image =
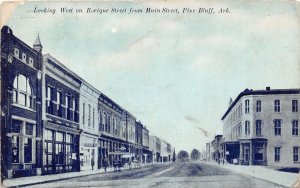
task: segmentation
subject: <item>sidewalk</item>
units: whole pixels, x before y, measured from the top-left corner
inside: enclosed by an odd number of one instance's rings
[[[300,174],[295,173],[283,172],[268,168],[265,166],[247,166],[243,165],[223,164],[218,165],[217,163],[209,162],[204,162],[204,163],[221,167],[222,168],[237,172],[257,178],[265,180],[281,185],[288,187],[295,187],[299,188],[300,186],[299,181],[300,183]],[[297,185],[296,181],[297,182],[299,183]]]
[[[3,186],[6,187],[26,186],[28,186],[41,183],[47,183],[55,181],[63,180],[73,178],[86,176],[94,174],[99,174],[104,173],[104,169],[103,168],[101,169],[93,170],[89,170],[77,172],[71,172],[56,174],[47,175],[39,176],[34,176],[17,178],[4,180],[3,182]],[[114,168],[113,167],[109,167],[108,169],[107,167],[107,172],[113,172],[114,170]],[[152,164],[142,164],[141,167],[147,166]],[[122,168],[122,172],[123,171],[127,169]]]

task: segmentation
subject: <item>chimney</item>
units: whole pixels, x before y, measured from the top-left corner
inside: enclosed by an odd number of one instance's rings
[[[270,91],[270,87],[266,87],[266,90],[269,91]]]

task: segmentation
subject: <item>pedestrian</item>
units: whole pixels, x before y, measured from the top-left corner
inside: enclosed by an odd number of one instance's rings
[[[103,164],[105,171],[106,173],[107,171],[108,161],[106,157],[103,159]]]
[[[92,171],[93,169],[95,164],[94,159],[93,157],[91,160]]]
[[[114,160],[113,162],[114,172],[118,171],[117,170],[117,160]]]

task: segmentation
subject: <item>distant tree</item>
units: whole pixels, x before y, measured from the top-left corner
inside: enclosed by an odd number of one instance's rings
[[[191,160],[192,160],[196,161],[200,159],[200,155],[201,155],[200,151],[196,149],[193,149],[190,156]]]
[[[189,156],[188,152],[187,152],[183,150],[182,150],[178,153],[177,158],[177,159],[180,163],[181,162],[189,161]]]
[[[174,148],[172,160],[174,163],[176,161],[176,157],[175,150]]]

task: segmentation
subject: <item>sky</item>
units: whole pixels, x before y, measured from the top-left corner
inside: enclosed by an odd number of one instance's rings
[[[47,2],[26,2],[17,6],[6,22],[12,29],[15,35],[31,46],[39,33],[43,48],[43,53],[49,53],[72,70],[136,117],[149,129],[151,135],[155,135],[167,141],[179,151],[183,149],[190,152],[194,147],[202,151],[206,143],[211,141],[216,134],[222,134],[223,129],[221,118],[227,109],[230,97],[235,99],[240,92],[247,88],[252,89],[263,89],[267,86],[274,88],[299,88],[300,54],[300,17],[299,4],[291,1],[184,1],[118,2],[108,1],[104,2],[72,2],[55,3]],[[215,14],[181,13],[182,8],[200,9],[198,8],[214,8]],[[87,8],[99,9],[127,9],[127,13],[85,13]],[[179,13],[144,13],[146,8],[159,8],[178,9]],[[61,13],[61,7],[82,9],[84,13]],[[55,14],[49,13],[34,13],[34,8],[41,9],[56,9]],[[136,9],[143,9],[143,13],[127,14],[131,8]],[[229,8],[230,13],[217,14],[220,8]]]

